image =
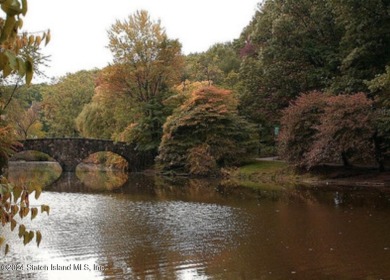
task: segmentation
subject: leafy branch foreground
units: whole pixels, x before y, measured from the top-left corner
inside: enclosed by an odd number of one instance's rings
[[[18,223],[15,219],[17,215],[22,219],[30,215],[32,221],[37,216],[39,211],[37,207],[30,207],[29,197],[35,191],[35,199],[38,199],[42,191],[41,187],[32,185],[24,186],[14,185],[8,182],[6,178],[0,176],[0,213],[2,226],[4,227],[9,224],[12,232],[18,225],[18,235],[20,239],[23,239],[23,244],[26,245],[35,239],[38,247],[39,247],[42,237],[41,231],[28,230],[24,224]],[[5,245],[5,255],[9,252],[10,245],[4,242],[7,240],[2,236],[0,236],[0,246]],[[41,213],[45,212],[49,214],[51,208],[47,205],[40,205]]]

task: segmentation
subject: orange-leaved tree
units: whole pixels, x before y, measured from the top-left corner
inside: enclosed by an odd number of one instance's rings
[[[258,143],[254,127],[243,118],[237,114],[237,101],[231,91],[225,90],[211,86],[201,88],[192,92],[188,98],[181,106],[177,108],[164,125],[163,136],[161,144],[159,148],[159,155],[157,159],[163,170],[168,171],[172,171],[183,172],[195,175],[212,175],[218,173],[218,168],[226,166],[230,166],[238,164],[247,157],[254,154]]]
[[[152,21],[147,11],[142,10],[135,13],[123,21],[117,21],[110,29],[108,33],[109,39],[109,47],[114,57],[114,64],[107,70],[102,87],[106,87],[109,91],[129,96],[132,107],[138,109],[133,112],[132,120],[118,138],[121,140],[138,143],[141,149],[156,152],[161,139],[162,131],[162,126],[170,112],[166,112],[163,102],[171,93],[171,88],[180,82],[183,65],[183,58],[181,52],[181,44],[176,40],[169,39],[159,21]]]

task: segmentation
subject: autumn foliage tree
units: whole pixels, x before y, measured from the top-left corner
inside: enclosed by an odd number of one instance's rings
[[[157,159],[163,169],[189,173],[195,175],[209,175],[217,173],[219,168],[223,166],[229,166],[238,164],[256,149],[257,140],[253,128],[249,123],[237,114],[237,101],[231,92],[211,86],[212,87],[204,87],[191,93],[190,97],[178,108],[174,112],[167,120],[164,126],[162,142],[159,148],[159,155]]]
[[[374,159],[374,148],[373,141],[374,129],[372,115],[372,101],[368,99],[364,93],[358,93],[356,94],[331,96],[327,98],[324,112],[320,117],[320,123],[317,128],[316,140],[313,144],[307,158],[309,168],[323,162],[336,162],[340,160],[347,166],[352,162],[368,162]]]
[[[15,127],[19,140],[23,140],[28,138],[41,137],[45,134],[42,130],[42,124],[40,121],[40,107],[41,107],[39,103],[33,103],[28,109],[20,113],[18,117],[15,117]]]
[[[320,117],[324,112],[326,101],[326,96],[321,92],[311,92],[311,93],[300,95],[295,101],[291,102],[289,107],[283,111],[283,114],[281,120],[281,129],[278,141],[279,154],[290,163],[292,163],[298,167],[305,167],[307,164],[307,155],[310,151],[311,147],[315,141],[318,129],[317,128],[320,123]]]
[[[348,95],[341,95],[333,96],[318,92],[301,95],[296,101],[292,102],[288,108],[283,111],[283,116],[281,120],[282,128],[279,140],[279,152],[281,156],[298,167],[310,168],[325,162],[343,162],[344,165],[349,165],[352,161],[357,162],[368,162],[374,160],[374,144],[373,140],[374,132],[374,128],[372,114],[372,101],[367,98],[365,94],[359,93]]]
[[[111,91],[107,88],[101,86],[100,81],[98,77],[97,82],[91,102],[85,105],[76,120],[77,129],[83,137],[87,137],[109,139],[116,139],[121,132],[132,122],[134,116],[133,111],[137,109],[132,106],[130,97],[124,93]],[[108,69],[103,69],[100,74],[101,77]]]
[[[156,152],[162,135],[162,126],[170,112],[165,112],[163,102],[170,94],[171,87],[180,82],[181,72],[183,65],[183,59],[181,53],[181,44],[176,40],[169,39],[159,21],[153,21],[145,10],[141,10],[131,15],[125,20],[116,22],[108,31],[109,41],[109,47],[114,57],[114,64],[107,70],[102,87],[106,87],[107,91],[119,94],[124,94],[130,97],[132,107],[138,109],[133,115],[133,119],[119,136],[120,140],[139,143],[140,149]]]

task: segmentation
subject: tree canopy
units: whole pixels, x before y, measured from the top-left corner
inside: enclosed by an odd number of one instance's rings
[[[159,21],[152,21],[147,11],[142,10],[134,13],[125,20],[116,22],[108,31],[109,41],[109,47],[114,57],[114,64],[107,69],[102,77],[101,87],[108,93],[123,94],[129,97],[129,104],[133,109],[128,111],[130,120],[125,129],[117,135],[117,139],[138,143],[140,149],[147,150],[155,153],[161,140],[162,128],[166,118],[169,114],[164,107],[163,102],[171,93],[171,88],[180,82],[183,65],[183,58],[181,52],[181,44],[176,40],[169,39]]]
[[[385,72],[385,66],[389,64],[390,59],[388,50],[390,46],[389,34],[390,18],[389,12],[390,2],[378,0],[366,1],[362,3],[356,0],[346,1],[331,0],[327,1],[317,0],[286,1],[278,0],[266,0],[260,5],[258,10],[251,22],[244,30],[240,38],[240,43],[242,60],[240,74],[242,92],[240,110],[244,115],[270,129],[279,124],[282,110],[288,106],[290,102],[303,93],[315,90],[329,92],[333,94],[347,94],[359,92],[370,93],[366,82]]]
[[[78,136],[79,132],[77,131],[76,122],[75,120],[83,109],[84,105],[88,104],[91,100],[94,92],[97,71],[79,71],[79,72],[61,77],[58,82],[50,86],[44,87],[42,92],[43,98],[42,103],[45,121],[49,127],[48,130],[48,135],[60,137],[67,136]]]
[[[220,167],[238,164],[247,156],[256,150],[257,140],[253,127],[243,118],[237,115],[237,101],[230,91],[220,89],[211,86],[201,88],[192,92],[188,99],[179,107],[174,112],[168,119],[164,126],[163,136],[159,151],[158,161],[164,170],[174,170],[189,173],[195,175],[208,175],[217,173]]]

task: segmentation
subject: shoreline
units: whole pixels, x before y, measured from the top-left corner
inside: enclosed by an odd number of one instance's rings
[[[268,159],[256,159],[234,170],[228,171],[228,177],[237,184],[254,188],[258,185],[283,185],[281,186],[303,185],[308,187],[327,188],[331,189],[335,188],[352,189],[377,189],[383,191],[390,191],[390,171],[380,172],[372,168],[366,167],[348,167],[333,165],[328,165],[320,166],[311,171],[305,172],[299,172],[283,161]]]

